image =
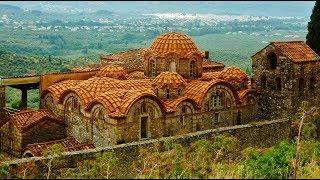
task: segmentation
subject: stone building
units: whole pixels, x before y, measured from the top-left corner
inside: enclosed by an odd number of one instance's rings
[[[168,33],[158,36],[149,48],[134,50],[108,56],[101,56],[101,68],[92,72],[91,76],[81,79],[67,78],[63,75],[54,82],[49,74],[45,79],[50,79],[45,88],[42,88],[41,99],[42,108],[49,109],[67,124],[67,135],[75,138],[79,143],[92,144],[96,147],[104,146],[166,136],[170,136],[225,126],[229,126],[246,123],[254,119],[257,106],[255,90],[251,88],[249,78],[241,69],[234,67],[225,68],[223,64],[209,60],[208,52],[199,50],[190,37],[181,33]],[[127,63],[125,59],[132,59]]]
[[[71,72],[63,73],[47,74],[40,77],[39,86],[41,94],[40,112],[49,112],[55,120],[40,120],[31,126],[39,130],[45,129],[40,122],[47,122],[52,124],[44,126],[52,131],[61,128],[61,133],[47,133],[51,138],[31,141],[20,140],[24,133],[9,129],[10,120],[1,121],[2,147],[8,147],[9,137],[13,137],[11,133],[17,133],[15,155],[34,156],[41,155],[43,150],[54,144],[62,144],[68,151],[113,145],[148,139],[182,134],[221,127],[249,123],[258,119],[265,119],[278,118],[292,114],[299,107],[301,100],[307,100],[315,104],[319,103],[318,89],[319,56],[302,41],[280,42],[273,42],[252,56],[253,79],[251,79],[238,67],[228,67],[209,58],[209,53],[199,49],[190,37],[181,33],[173,32],[160,35],[153,42],[150,47],[132,50],[109,55],[101,55],[101,63],[87,67],[75,69]],[[5,119],[14,119],[14,114]]]
[[[259,110],[258,114],[263,118],[267,119],[281,117],[287,117],[296,112],[299,107],[302,100],[305,100],[315,105],[320,103],[318,78],[320,71],[320,58],[304,41],[291,41],[289,42],[272,42],[254,55],[252,57],[253,81],[254,88],[256,88],[259,94],[258,98]]]
[[[52,140],[66,138],[65,124],[54,115],[48,110],[23,110],[13,115],[6,119],[6,121],[1,121],[0,127],[0,149],[8,154],[16,156],[20,156],[23,149],[29,144],[51,141]]]

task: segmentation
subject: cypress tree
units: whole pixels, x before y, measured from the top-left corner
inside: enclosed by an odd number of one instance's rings
[[[310,22],[308,24],[308,33],[306,37],[306,42],[316,53],[320,55],[320,1],[316,1],[315,5],[313,9],[312,14],[310,18]]]

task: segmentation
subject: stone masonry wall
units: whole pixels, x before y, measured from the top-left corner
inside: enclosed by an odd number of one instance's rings
[[[151,146],[156,143],[159,143],[162,147],[165,141],[171,140],[175,143],[180,143],[184,146],[189,146],[191,142],[199,140],[203,138],[205,139],[212,140],[217,134],[231,135],[237,138],[240,142],[240,148],[234,152],[237,154],[243,149],[250,146],[257,147],[269,147],[283,140],[290,138],[291,126],[290,120],[286,119],[280,119],[278,120],[268,121],[236,126],[213,129],[182,135],[170,137],[165,137],[161,138],[118,145],[114,146],[74,152],[67,152],[62,156],[57,159],[63,158],[65,161],[64,167],[73,167],[78,163],[86,159],[90,159],[98,153],[110,151],[114,151],[119,161],[117,165],[117,171],[119,176],[124,177],[130,177],[131,168],[130,167],[132,163],[138,161],[139,152],[139,148]],[[4,162],[10,166],[10,173],[9,177],[15,177],[15,173],[20,166],[31,161],[36,161],[39,167],[45,168],[44,164],[41,165],[41,161],[46,159],[43,157],[33,157],[31,158],[26,158],[8,162]]]

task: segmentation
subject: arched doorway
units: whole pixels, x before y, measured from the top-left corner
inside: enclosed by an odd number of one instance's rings
[[[148,138],[148,124],[149,126],[148,118],[149,120],[148,116],[142,116],[140,120],[140,135],[141,139]]]

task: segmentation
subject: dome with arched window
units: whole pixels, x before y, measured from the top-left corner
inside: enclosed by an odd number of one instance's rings
[[[226,68],[219,73],[218,78],[226,81],[230,83],[238,90],[243,88],[247,88],[248,83],[249,79],[249,78],[246,73],[239,68],[237,67],[229,67],[227,68]]]
[[[169,99],[183,95],[187,82],[186,81],[182,76],[175,72],[163,72],[160,74],[153,80],[152,85],[153,88],[155,92],[155,94],[161,98]]]
[[[202,52],[200,52],[193,40],[188,35],[178,32],[170,32],[158,36],[153,42],[150,47],[144,51],[144,62],[145,74],[150,77],[155,77],[161,73],[165,71],[176,72],[185,78],[194,78],[201,77],[203,60],[204,56]]]

